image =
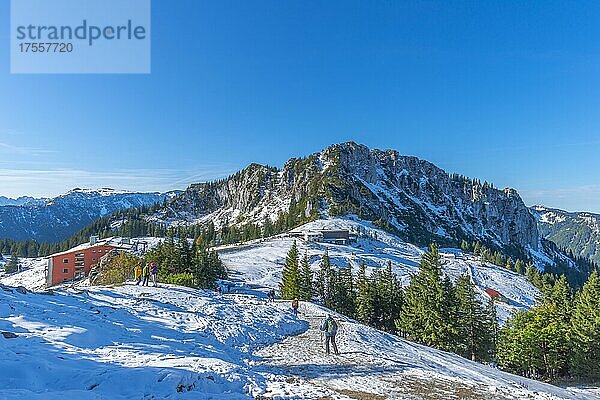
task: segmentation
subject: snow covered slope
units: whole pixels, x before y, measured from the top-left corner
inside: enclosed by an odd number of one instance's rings
[[[593,399],[591,395],[566,391],[556,387],[507,374],[453,355],[410,343],[340,317],[339,356],[325,356],[319,342],[319,334],[315,327],[327,310],[311,304],[302,304],[300,318],[292,317],[287,303],[267,303],[252,294],[218,296],[212,293],[171,286],[150,288],[126,285],[118,288],[94,288],[84,291],[57,291],[53,294],[21,293],[6,287],[0,289],[0,331],[16,333],[17,338],[0,338],[0,370],[0,398],[8,400],[147,399],[478,399]]]
[[[43,258],[20,258],[19,263],[21,266],[21,271],[19,272],[7,275],[0,272],[0,283],[13,287],[22,286],[30,290],[36,290],[44,288],[45,284],[45,277],[47,265],[47,260]],[[4,262],[0,262],[0,269],[3,269]]]
[[[286,255],[295,240],[297,243],[301,254],[308,253],[312,269],[316,270],[323,254],[327,251],[333,264],[339,266],[351,265],[355,272],[362,261],[369,269],[382,268],[390,262],[404,285],[409,284],[410,274],[417,271],[424,250],[404,242],[395,236],[375,227],[370,222],[345,218],[333,218],[314,221],[296,230],[345,229],[362,234],[357,243],[348,246],[319,243],[309,243],[284,235],[280,235],[271,239],[255,241],[238,246],[226,246],[219,248],[220,256],[234,276],[244,281],[270,287],[276,288],[281,280],[281,272]],[[498,315],[501,322],[507,321],[511,311],[528,308],[533,305],[538,290],[523,276],[492,264],[486,263],[482,264],[479,259],[455,249],[442,249],[442,254],[445,272],[454,280],[463,274],[470,274],[480,294],[488,288],[495,289],[509,299],[509,304],[497,303]]]

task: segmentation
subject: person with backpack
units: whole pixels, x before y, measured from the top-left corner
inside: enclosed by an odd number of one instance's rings
[[[339,354],[335,340],[335,335],[336,337],[338,327],[337,323],[333,318],[331,314],[328,314],[327,318],[324,321],[321,327],[321,331],[325,332],[325,346],[326,354],[330,354],[330,342],[332,346],[335,354],[337,355]]]
[[[149,265],[151,265],[151,269],[150,271],[152,276],[153,284],[154,287],[157,287],[157,276],[158,268],[155,262],[153,262]]]
[[[142,269],[141,264],[137,264],[134,270],[134,280],[136,281],[136,285],[138,285],[141,283],[142,277]]]
[[[291,305],[293,312],[294,316],[296,316],[297,317],[299,305],[299,302],[297,298],[294,298],[291,303]]]
[[[143,279],[142,286],[148,286],[150,273],[150,266],[149,264],[145,264],[144,268],[143,266],[142,275]]]

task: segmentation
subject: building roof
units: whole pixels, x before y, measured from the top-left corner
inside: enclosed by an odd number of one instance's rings
[[[102,246],[110,246],[114,247],[128,250],[132,248],[131,244],[124,243],[123,238],[119,237],[109,237],[111,238],[101,239],[97,240],[93,245],[89,242],[84,243],[65,251],[57,253],[52,254],[46,257],[49,258],[64,255],[79,251],[83,251],[88,249],[97,247]]]
[[[491,288],[487,288],[485,291],[489,296],[494,297],[500,297],[502,296],[501,293]]]

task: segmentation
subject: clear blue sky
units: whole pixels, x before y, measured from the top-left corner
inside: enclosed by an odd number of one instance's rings
[[[9,1],[0,3],[0,118],[0,195],[54,195],[76,186],[106,186],[135,190],[164,190],[183,187],[192,182],[222,177],[253,162],[280,166],[289,157],[307,155],[332,143],[352,140],[377,148],[391,148],[429,160],[446,170],[517,188],[528,204],[540,203],[565,209],[600,211],[600,3],[568,1],[431,2],[238,1],[153,0],[151,75],[10,75],[9,70]]]

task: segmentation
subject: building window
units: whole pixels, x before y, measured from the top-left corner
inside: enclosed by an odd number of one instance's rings
[[[63,261],[63,263],[69,263],[69,259],[68,258],[64,258]]]
[[[69,269],[68,268],[64,268],[63,271],[63,273],[68,273],[69,271]]]

